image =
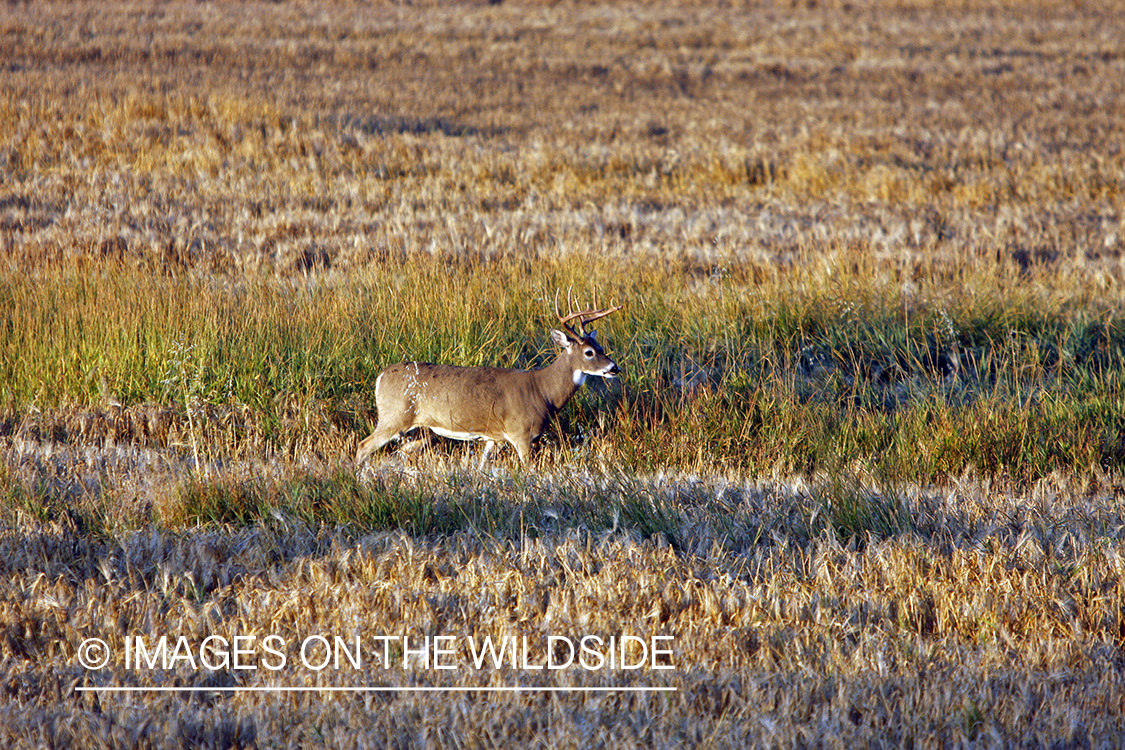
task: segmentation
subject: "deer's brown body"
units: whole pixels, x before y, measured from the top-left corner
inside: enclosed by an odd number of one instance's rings
[[[465,440],[486,440],[482,465],[497,442],[506,441],[514,447],[523,462],[529,457],[533,440],[542,434],[551,418],[562,409],[589,375],[616,378],[620,369],[605,354],[596,339],[596,332],[585,333],[584,323],[616,311],[618,307],[602,311],[594,310],[562,316],[563,330],[551,330],[552,339],[562,350],[552,364],[538,370],[524,370],[488,367],[466,367],[412,362],[392,365],[381,373],[376,382],[376,403],[379,421],[376,430],[360,443],[356,458],[358,464],[396,438],[419,428],[426,428],[443,437]],[[565,324],[576,317],[579,321],[579,331]]]

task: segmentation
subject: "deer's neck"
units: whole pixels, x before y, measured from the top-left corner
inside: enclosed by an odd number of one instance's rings
[[[556,411],[561,410],[584,382],[587,376],[584,372],[574,370],[570,364],[565,352],[560,354],[552,364],[537,371],[540,390],[544,397]]]

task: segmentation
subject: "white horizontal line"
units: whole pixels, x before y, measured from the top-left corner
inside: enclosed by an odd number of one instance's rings
[[[194,686],[174,687],[152,686],[87,686],[73,688],[77,692],[266,692],[484,692],[675,692],[679,689],[675,687],[574,687],[526,686],[435,687],[431,686],[409,687],[383,686],[336,687],[332,686],[248,686],[210,687]]]

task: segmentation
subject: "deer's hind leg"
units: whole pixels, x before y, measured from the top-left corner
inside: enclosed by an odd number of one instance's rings
[[[396,424],[385,424],[385,420],[381,420],[371,435],[361,441],[355,459],[357,467],[372,454],[378,451],[391,441],[398,437],[401,431],[400,426]]]
[[[399,453],[405,455],[412,454],[418,451],[430,447],[434,442],[434,433],[428,429],[418,429],[402,433],[404,442],[399,449]],[[415,436],[408,440],[407,436]]]
[[[376,380],[375,392],[378,421],[376,428],[369,436],[360,442],[355,459],[355,465],[359,465],[370,456],[401,435],[415,427],[413,402],[402,397],[399,379],[393,375],[398,366],[394,366],[380,374]],[[393,373],[391,377],[384,383],[388,373]]]

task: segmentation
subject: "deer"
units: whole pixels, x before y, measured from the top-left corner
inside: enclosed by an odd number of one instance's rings
[[[555,296],[554,311],[561,327],[550,330],[550,338],[560,349],[554,361],[543,368],[528,370],[481,366],[471,367],[414,362],[394,364],[379,373],[374,386],[378,420],[375,430],[360,443],[355,459],[356,467],[392,441],[423,427],[437,435],[458,440],[486,440],[480,463],[481,470],[497,443],[510,442],[524,465],[531,454],[532,442],[543,433],[552,417],[561,411],[590,375],[610,380],[622,374],[619,366],[606,355],[596,338],[596,330],[586,330],[587,325],[624,308],[620,305],[597,310],[596,291],[591,309],[575,311],[571,291],[567,290],[568,314],[563,317],[558,308],[559,291]]]

